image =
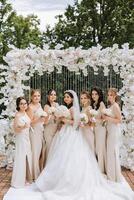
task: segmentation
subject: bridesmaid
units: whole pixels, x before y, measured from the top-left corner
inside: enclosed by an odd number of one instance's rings
[[[13,171],[11,183],[11,186],[18,188],[24,187],[27,181],[31,182],[32,178],[32,156],[30,140],[29,136],[29,132],[31,120],[30,119],[26,113],[27,106],[27,102],[24,97],[18,97],[16,101],[17,111],[18,111],[15,116],[14,123],[14,131],[16,136],[16,140],[15,157]]]
[[[91,97],[88,91],[83,91],[82,93],[81,91],[80,97],[80,101],[82,109],[82,113],[85,113],[88,117],[89,118],[90,118],[90,114],[89,111],[91,108],[90,103],[91,105]],[[94,140],[94,135],[92,127],[87,124],[87,125],[83,127],[83,131],[86,138],[89,144],[92,151],[95,152],[94,147],[95,149]]]
[[[45,107],[44,105],[44,110],[47,114],[48,112],[49,117],[47,121],[45,122],[44,135],[46,146],[46,160],[48,155],[48,154],[52,141],[57,129],[57,123],[53,114],[53,110],[59,105],[56,101],[57,99],[56,91],[52,89],[48,91],[47,100]]]
[[[41,170],[40,163],[41,159],[41,155],[43,151],[43,132],[44,130],[43,125],[45,121],[45,117],[42,116],[44,111],[43,110],[40,103],[41,97],[40,91],[36,89],[37,90],[32,90],[31,95],[31,102],[29,105],[27,113],[29,116],[32,122],[32,125],[33,131],[30,132],[30,136],[32,149],[32,164],[33,180],[35,180],[37,179],[39,175]]]
[[[91,89],[91,104],[92,108],[96,110],[98,113],[96,117],[96,123],[94,128],[95,136],[95,151],[98,163],[99,166],[102,173],[105,174],[106,170],[106,128],[102,125],[103,121],[102,120],[102,116],[101,112],[105,107],[103,100],[103,94],[101,89],[95,87]]]
[[[119,106],[117,102],[117,89],[113,88],[110,88],[108,91],[108,98],[109,106],[108,110],[111,111],[107,113],[111,113],[109,117],[109,115],[104,115],[103,118],[106,122],[107,120],[107,133],[108,131],[107,140],[107,175],[108,179],[113,181],[120,182],[122,179],[121,169],[120,165],[119,156],[119,141],[121,134],[120,126],[121,120],[121,111]]]

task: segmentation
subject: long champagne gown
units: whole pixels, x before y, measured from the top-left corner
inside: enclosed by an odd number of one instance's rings
[[[56,122],[53,115],[51,115],[51,117],[48,123],[49,124],[44,125],[44,136],[46,148],[46,160],[48,155],[48,154],[52,141],[57,129],[57,120]],[[58,103],[57,104],[56,102],[55,107],[58,107]],[[49,113],[49,108],[48,111]]]
[[[120,124],[116,124],[108,121],[107,124],[107,155],[106,153],[107,157],[106,171],[108,179],[114,181],[120,182],[122,179],[121,169],[120,165],[119,154],[119,148],[120,144],[121,134]],[[109,109],[111,114],[111,116],[115,117],[115,113],[114,112],[113,107],[112,105]]]
[[[32,156],[30,140],[29,135],[29,128],[24,128],[20,133],[16,133],[16,138],[15,151],[15,155],[13,171],[11,183],[12,186],[16,188],[21,188],[25,186],[26,179],[29,181],[33,180],[32,179]],[[23,116],[21,115],[19,116],[17,121],[18,125],[22,126],[26,123],[30,125],[30,119],[27,114],[23,115]]]
[[[33,129],[30,133],[30,137],[32,150],[32,169],[33,179],[36,180],[40,173],[41,172],[40,161],[43,148],[43,133],[44,129],[43,124],[42,122],[37,122],[39,123],[34,124]],[[34,116],[36,117],[40,117],[42,112],[43,112],[43,110],[41,106],[41,104],[34,112]]]
[[[96,123],[94,128],[95,138],[95,150],[98,163],[99,166],[102,173],[105,174],[106,172],[106,130],[105,126],[102,126],[102,121],[98,119],[97,121],[96,119]],[[101,113],[100,109],[96,110],[98,111],[98,113],[97,117],[99,118],[101,117]]]
[[[95,152],[95,147],[94,134],[93,127],[87,126],[85,127],[83,127],[82,130],[85,137],[90,147],[94,154]],[[90,106],[84,107],[86,108],[83,107],[81,112],[84,113],[89,117],[89,110],[92,108]]]

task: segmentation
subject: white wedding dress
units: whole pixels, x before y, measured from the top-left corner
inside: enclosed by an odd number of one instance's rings
[[[105,179],[101,173],[98,166],[95,158],[90,148],[83,135],[81,130],[77,128],[78,118],[78,102],[76,94],[74,91],[71,91],[74,97],[74,126],[68,125],[64,125],[59,132],[57,132],[53,140],[52,145],[50,149],[46,166],[34,184],[21,189],[10,188],[7,194],[5,195],[4,200],[134,200],[134,192],[130,188],[126,181],[122,177],[122,183],[117,183],[111,182]]]

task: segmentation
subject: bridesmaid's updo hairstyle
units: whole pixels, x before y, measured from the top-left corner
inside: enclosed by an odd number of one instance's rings
[[[103,97],[103,93],[101,89],[97,87],[95,87],[91,89],[91,107],[96,110],[98,110],[100,106],[100,103],[103,102],[104,102]],[[96,91],[99,97],[97,104],[95,106],[95,102],[92,98],[92,92],[95,91]]]
[[[108,92],[109,92],[114,95],[112,96],[115,96],[115,102],[119,104],[120,104],[120,97],[118,95],[118,90],[115,88],[109,88]],[[107,103],[110,104],[110,102]]]
[[[67,91],[65,91],[64,95],[67,94],[72,98],[72,100],[74,99],[73,95],[71,95],[73,94]],[[73,101],[68,105],[65,103],[64,104],[69,110],[73,105]]]
[[[20,104],[21,100],[25,100],[27,103],[28,104],[27,100],[23,97],[18,97],[16,100],[16,110],[19,111],[20,109]]]
[[[49,102],[49,97],[54,90],[55,94],[57,92],[53,89],[50,89],[47,94],[47,100],[46,104],[50,106],[51,108],[50,100]]]

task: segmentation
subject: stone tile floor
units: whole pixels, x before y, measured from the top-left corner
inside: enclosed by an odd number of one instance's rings
[[[1,168],[0,171],[0,200],[2,200],[4,195],[8,190],[10,186],[11,177],[12,171],[10,170],[4,169],[6,168]],[[130,171],[126,169],[122,169],[122,172],[124,176],[133,190],[134,190],[134,172],[130,172]]]

